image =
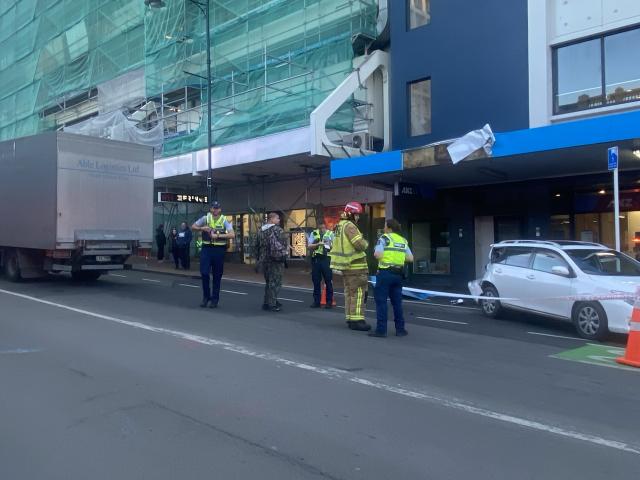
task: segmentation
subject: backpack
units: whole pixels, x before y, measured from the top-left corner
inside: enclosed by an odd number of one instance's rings
[[[273,261],[283,261],[287,258],[288,249],[287,245],[282,242],[279,234],[275,232],[278,227],[275,226],[268,229],[265,236],[265,259]]]

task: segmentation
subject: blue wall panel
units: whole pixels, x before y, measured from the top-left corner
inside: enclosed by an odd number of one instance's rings
[[[408,31],[407,0],[392,0],[390,4],[391,20],[391,58],[393,149],[401,149],[421,146],[431,142],[460,136],[489,122],[495,131],[507,131],[529,128],[528,89],[528,29],[527,0],[431,0],[431,24]],[[410,137],[409,124],[408,82],[430,77],[432,81],[432,135]]]

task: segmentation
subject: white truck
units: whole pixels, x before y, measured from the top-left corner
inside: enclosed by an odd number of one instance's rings
[[[61,132],[51,132],[33,136],[0,142],[0,265],[8,278],[13,281],[56,273],[67,272],[78,280],[97,280],[103,272],[126,269],[126,260],[133,254],[150,249],[152,244],[153,186],[153,149],[146,146]]]

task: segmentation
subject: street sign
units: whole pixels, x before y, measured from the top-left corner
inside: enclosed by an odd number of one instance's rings
[[[616,146],[608,149],[608,171],[612,171],[618,168],[618,164],[619,152],[618,146]]]
[[[421,194],[419,185],[402,182],[396,182],[394,186],[394,196],[418,196]]]
[[[187,203],[206,204],[208,199],[207,196],[197,195],[182,194],[167,192],[158,192],[158,197],[157,199],[158,203],[162,203],[166,202],[171,203]]]
[[[608,148],[608,170],[613,172],[614,200],[614,228],[615,248],[619,251],[621,247],[620,236],[620,210],[619,187],[618,167],[619,151],[618,146]]]

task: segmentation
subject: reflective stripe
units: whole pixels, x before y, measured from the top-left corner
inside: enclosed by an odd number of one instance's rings
[[[227,221],[226,217],[222,215],[215,221],[211,213],[207,213],[207,225],[214,230],[214,233],[221,234],[227,233],[226,231],[225,224]],[[209,237],[208,241],[204,239],[205,232],[203,232],[203,237],[202,244],[209,246],[227,246],[227,239],[222,240],[218,239],[217,240],[213,240]]]
[[[326,256],[330,255],[330,254],[323,244],[328,242],[331,243],[333,239],[331,232],[327,230],[323,236],[321,235],[319,230],[315,230],[311,233],[314,239],[314,244],[322,243],[323,245],[320,247],[315,249],[312,254],[312,257],[321,256]]]
[[[361,317],[362,315],[362,291],[363,291],[362,287],[358,287],[357,292],[356,317]]]
[[[640,323],[636,322],[631,322],[629,326],[629,330],[635,332],[640,332]]]
[[[357,229],[352,222],[342,219],[336,227],[336,233],[330,255],[331,261],[331,268],[344,271],[349,270],[358,270],[367,268],[366,259],[366,253],[357,251],[352,243],[363,238],[359,230],[351,241],[346,234],[346,227],[352,225]]]

